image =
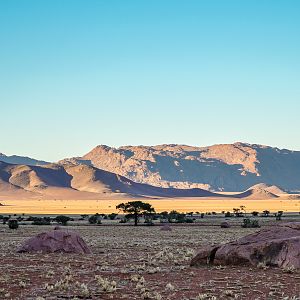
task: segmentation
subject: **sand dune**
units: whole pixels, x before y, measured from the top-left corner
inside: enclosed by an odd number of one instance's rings
[[[278,196],[281,195],[287,194],[284,190],[279,187],[275,185],[271,185],[263,183],[259,183],[251,187],[250,189],[262,189]]]
[[[41,166],[14,165],[2,162],[0,162],[0,196],[6,196],[10,198],[16,197],[24,199],[102,199],[143,198],[141,197],[151,198],[204,197],[214,199],[218,198],[268,199],[277,198],[285,192],[276,186],[264,184],[258,184],[241,193],[225,194],[214,193],[206,190],[197,188],[189,189],[163,188],[135,182],[120,175],[105,171],[89,165],[69,163],[59,164],[49,164]]]
[[[275,194],[268,190],[277,190],[277,187],[265,185],[266,184],[257,184],[242,193],[237,194],[234,196],[238,198],[255,199],[269,199],[278,198],[279,196]]]
[[[144,184],[136,183],[122,176],[90,166],[85,165],[67,164],[50,164],[43,166],[12,165],[0,161],[0,191],[13,196],[14,191],[32,192],[26,194],[29,198],[34,197],[38,197],[50,199],[97,199],[105,197],[109,198],[116,197],[120,198],[147,197],[223,197],[225,196],[200,189],[187,189],[162,188]]]

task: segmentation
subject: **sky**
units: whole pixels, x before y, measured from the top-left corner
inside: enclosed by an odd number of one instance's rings
[[[300,0],[276,0],[125,0],[0,0],[0,152],[10,155],[15,154],[53,161],[67,157],[83,155],[100,143],[117,147],[123,145],[150,145],[171,143],[201,146],[240,141],[300,150]]]

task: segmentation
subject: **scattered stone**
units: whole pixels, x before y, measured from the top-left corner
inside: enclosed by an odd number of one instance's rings
[[[159,229],[162,231],[172,231],[172,229],[170,225],[166,224],[164,225]]]
[[[224,221],[226,222],[222,222],[220,225],[221,228],[230,228],[231,226],[228,222]]]

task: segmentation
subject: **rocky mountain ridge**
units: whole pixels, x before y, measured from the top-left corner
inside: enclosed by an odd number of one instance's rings
[[[243,191],[256,184],[263,183],[279,186],[282,190],[293,191],[300,191],[300,151],[294,151],[253,144],[236,143],[208,146],[210,147],[197,147],[182,145],[134,146],[124,146],[117,148],[101,145],[96,147],[82,157],[72,159],[80,163],[84,163],[122,175],[134,181],[163,187],[186,188],[202,188],[214,191]]]

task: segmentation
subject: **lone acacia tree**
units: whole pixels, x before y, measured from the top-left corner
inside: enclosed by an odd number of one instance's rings
[[[137,226],[138,224],[138,220],[140,216],[149,213],[154,213],[155,211],[151,204],[142,202],[143,201],[130,201],[132,202],[122,203],[116,206],[116,209],[122,210],[123,212],[127,214],[127,216],[135,218],[134,219],[134,226]]]

